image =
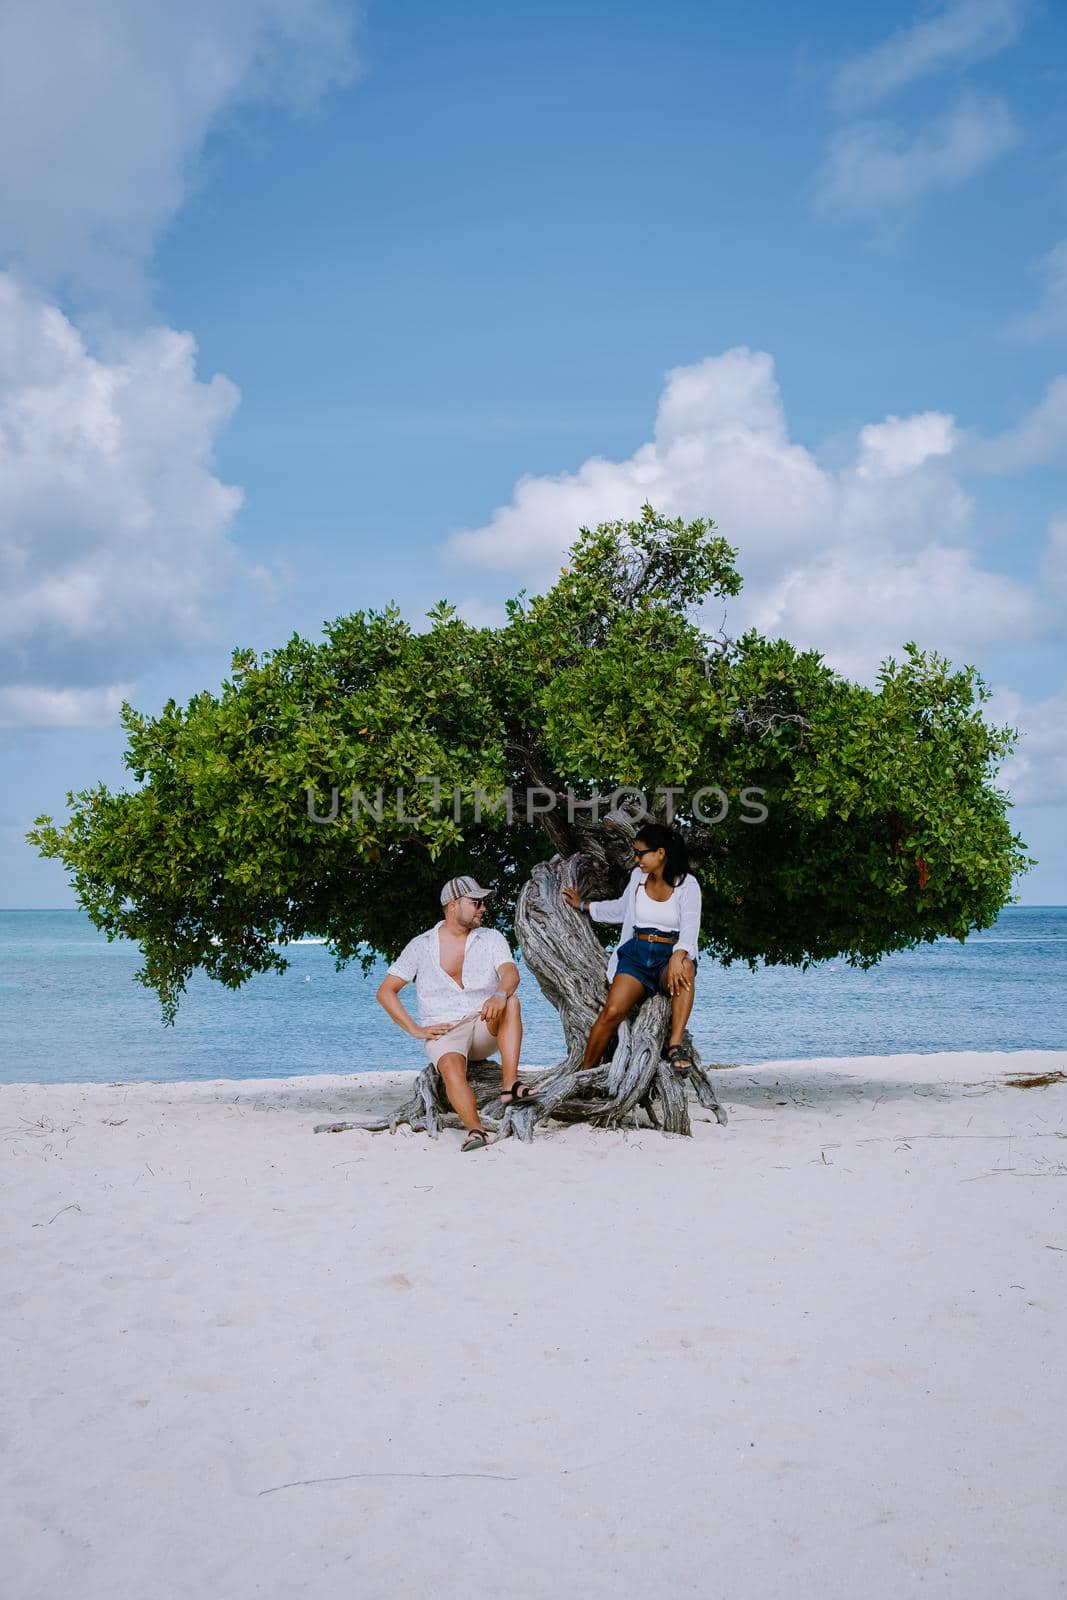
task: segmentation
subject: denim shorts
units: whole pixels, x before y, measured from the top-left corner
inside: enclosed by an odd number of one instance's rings
[[[633,937],[620,946],[617,953],[616,975],[623,973],[639,980],[650,994],[660,992],[662,977],[674,952],[674,945],[640,939]],[[659,930],[636,929],[634,933],[655,932]]]

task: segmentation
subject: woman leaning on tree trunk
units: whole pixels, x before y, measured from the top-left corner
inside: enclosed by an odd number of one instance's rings
[[[639,1000],[661,991],[671,997],[671,1026],[667,1058],[680,1076],[687,1073],[693,1062],[682,1041],[693,1005],[701,906],[700,888],[690,869],[681,835],[670,827],[650,822],[637,833],[633,845],[634,866],[628,886],[617,900],[586,902],[574,888],[564,887],[561,892],[567,903],[579,912],[587,912],[595,923],[622,924],[621,943],[609,962],[607,974],[610,985],[606,1001],[590,1033],[581,1069],[597,1067],[609,1042]]]

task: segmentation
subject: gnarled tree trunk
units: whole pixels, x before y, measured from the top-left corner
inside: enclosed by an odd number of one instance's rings
[[[471,1062],[468,1073],[483,1123],[501,1133],[529,1140],[538,1121],[549,1117],[566,1121],[586,1121],[597,1127],[638,1126],[642,1113],[650,1126],[675,1134],[691,1133],[686,1082],[722,1125],[727,1119],[688,1033],[684,1038],[693,1064],[686,1078],[680,1077],[663,1057],[670,1026],[670,999],[663,994],[647,998],[620,1027],[611,1061],[587,1071],[580,1071],[586,1040],[606,998],[607,958],[588,918],[570,908],[560,893],[564,885],[578,887],[585,898],[613,898],[628,870],[634,825],[627,813],[618,811],[597,826],[581,830],[577,852],[539,864],[521,891],[516,914],[516,934],[526,964],[560,1015],[567,1051],[566,1059],[536,1078],[524,1077],[538,1092],[538,1099],[527,1106],[500,1108],[500,1070],[496,1063]],[[435,1136],[446,1119],[455,1122],[436,1068],[429,1064],[418,1076],[412,1096],[388,1119],[372,1123],[321,1124],[315,1131],[339,1131],[353,1127],[392,1131],[403,1122]]]

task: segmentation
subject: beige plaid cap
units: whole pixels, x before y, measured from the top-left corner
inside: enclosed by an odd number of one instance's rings
[[[466,897],[477,899],[487,899],[496,893],[495,889],[481,887],[473,876],[464,875],[450,879],[442,888],[440,897],[442,906],[447,906],[451,900]]]

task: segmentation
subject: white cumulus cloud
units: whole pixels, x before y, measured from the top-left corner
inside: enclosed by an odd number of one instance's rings
[[[1022,417],[1018,423],[995,438],[971,441],[965,453],[968,470],[1002,474],[1023,472],[1033,468],[1067,461],[1067,376],[1059,376],[1050,382],[1040,402]]]
[[[456,602],[456,612],[460,619],[476,628],[496,628],[506,623],[507,619],[506,611],[503,605],[489,602],[476,595],[469,595]]]
[[[1052,518],[1038,583],[985,569],[975,550],[977,511],[960,477],[979,469],[1012,472],[1049,459],[1058,440],[1067,440],[1067,379],[1056,380],[1032,411],[999,438],[980,439],[945,412],[928,411],[862,425],[846,458],[831,466],[792,439],[769,354],[739,348],[668,373],[652,437],[623,462],[595,456],[572,473],[520,479],[509,503],[497,509],[484,526],[455,534],[445,553],[458,565],[504,570],[534,589],[552,581],[580,525],[634,516],[645,499],[666,515],[713,516],[725,537],[737,547],[746,588],[726,607],[725,630],[735,637],[749,625],[819,651],[839,672],[872,683],[879,664],[912,639],[959,662],[977,662],[994,647],[1052,639],[1063,629],[1062,596],[1067,583],[1067,515]],[[993,721],[1021,726],[1023,739],[1001,778],[1018,804],[1067,799],[1067,691],[1035,704],[1003,688],[988,713]],[[708,608],[704,620],[716,630],[723,621],[723,603]]]
[[[857,475],[862,478],[903,476],[914,471],[930,460],[951,455],[957,446],[959,437],[954,418],[938,412],[925,412],[902,419],[892,414],[883,423],[866,425],[860,430]]]
[[[791,438],[770,355],[741,348],[668,373],[652,439],[622,462],[594,456],[573,473],[519,480],[510,503],[497,509],[484,526],[454,534],[445,553],[458,563],[507,571],[534,588],[551,581],[580,526],[634,514],[645,499],[667,516],[711,515],[738,552],[746,589],[728,608],[731,633],[753,624],[819,650],[839,669],[866,678],[909,638],[965,660],[995,644],[1045,634],[1053,626],[1051,611],[1026,584],[982,567],[970,547],[975,508],[958,475],[957,457],[967,437],[951,415],[930,411],[860,427],[850,458],[832,468]]]
[[[853,459],[834,471],[823,466],[813,452],[792,440],[770,354],[741,347],[667,373],[652,438],[624,462],[594,456],[573,473],[520,479],[509,504],[498,508],[484,527],[455,534],[447,549],[453,559],[515,573],[534,583],[552,575],[581,525],[631,515],[647,499],[666,515],[712,514],[731,542],[739,544],[746,579],[774,573],[843,540],[886,537],[916,545],[965,527],[971,503],[945,464],[957,439],[954,419],[938,412],[887,420],[860,430]]]
[[[1009,792],[1016,805],[1047,805],[1067,802],[1067,686],[1045,700],[1029,701],[1013,689],[1001,685],[994,692],[986,713],[991,721],[1017,728],[1019,736],[1015,751],[1004,764],[998,782]]]
[[[90,689],[52,689],[36,685],[0,686],[0,727],[15,727],[26,726],[42,727],[107,726],[115,721],[123,701],[131,693],[133,684],[125,683]]]
[[[228,587],[239,580],[263,589],[264,573],[240,567],[228,537],[242,494],[219,480],[212,465],[215,445],[238,400],[238,388],[226,378],[198,379],[194,337],[152,322],[146,273],[157,240],[198,177],[197,164],[207,134],[242,104],[259,99],[301,109],[354,73],[354,8],[340,0],[8,0],[0,9],[0,722],[51,725],[106,722],[138,674],[157,657],[203,643]],[[95,306],[92,326],[106,330],[106,345],[91,339],[62,308],[71,294]]]
[[[237,404],[238,390],[223,376],[204,384],[195,377],[195,346],[190,335],[159,327],[134,336],[107,362],[92,355],[80,333],[57,308],[0,273],[0,674],[5,720],[98,721],[150,658],[203,641],[208,603],[237,575],[236,559],[227,535],[242,495],[216,478],[211,463],[215,440]]]
[[[800,647],[819,650],[836,670],[869,682],[878,663],[890,655],[900,658],[902,644],[910,639],[959,661],[971,659],[988,646],[1032,635],[1047,625],[1046,611],[1031,588],[1007,576],[982,570],[966,548],[928,544],[901,560],[890,550],[839,549],[789,574],[763,597],[754,613],[755,624],[770,635],[787,637]]]
[[[655,422],[654,437],[623,462],[593,456],[574,473],[520,479],[510,504],[497,510],[486,527],[457,533],[448,545],[452,557],[541,580],[556,568],[580,526],[631,515],[646,500],[667,516],[705,511],[713,499],[716,518],[725,529],[760,528],[756,559],[773,543],[775,552],[817,546],[830,511],[828,480],[808,450],[790,442],[770,355],[739,348],[668,374]]]
[[[99,0],[6,0],[0,13],[0,254],[43,285],[71,280],[110,295],[136,292],[144,262],[187,192],[206,134],[220,116],[249,99],[268,98],[304,105],[332,83],[345,81],[353,71],[352,10],[334,0]]]

